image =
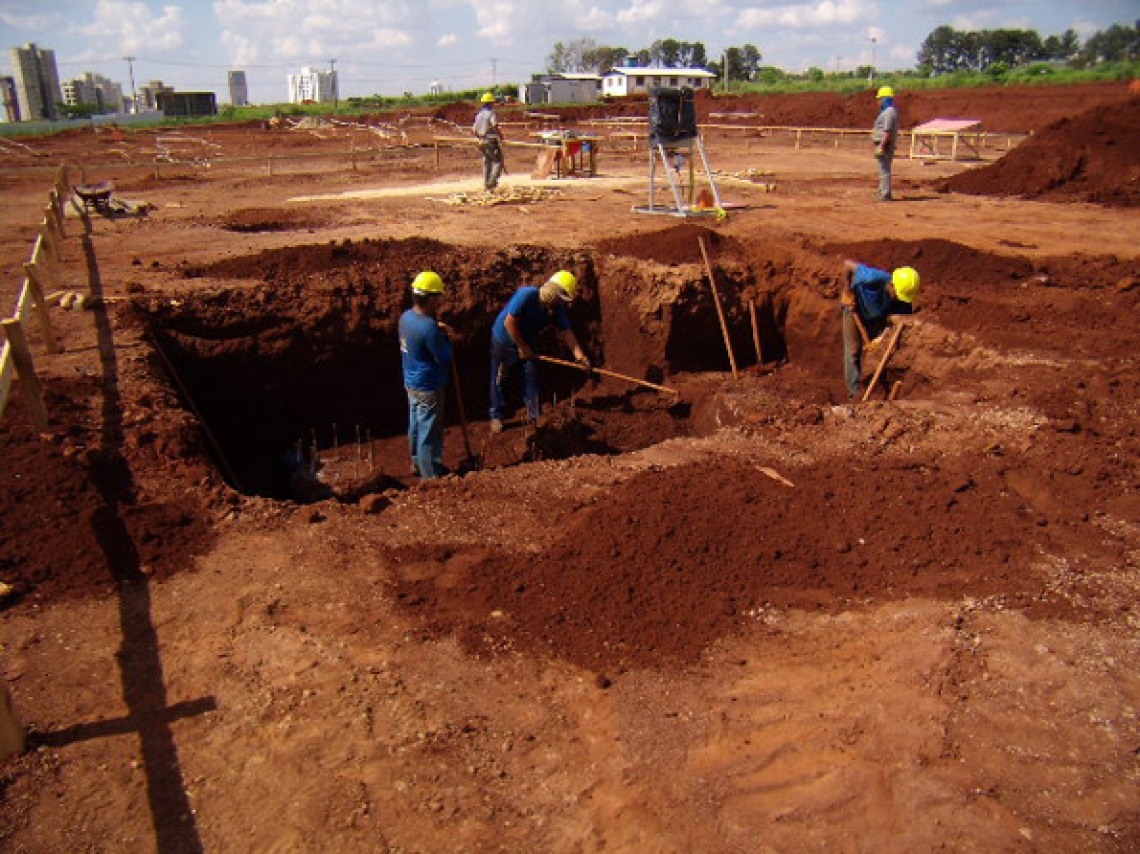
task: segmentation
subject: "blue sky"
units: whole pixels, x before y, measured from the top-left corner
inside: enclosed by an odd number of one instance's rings
[[[1116,23],[1133,23],[1140,15],[1140,0],[825,0],[819,3],[784,0],[453,0],[220,0],[148,2],[137,0],[0,0],[0,72],[11,74],[10,48],[32,42],[55,51],[61,80],[95,71],[123,84],[125,94],[131,90],[126,57],[132,55],[136,85],[156,78],[181,90],[216,91],[220,102],[228,101],[227,70],[240,67],[246,71],[253,103],[286,101],[286,75],[306,65],[327,69],[334,59],[342,95],[425,93],[434,80],[450,91],[523,81],[543,70],[554,43],[589,37],[601,44],[636,50],[664,38],[703,43],[711,57],[730,46],[756,44],[766,63],[797,72],[816,65],[830,71],[874,63],[881,69],[913,67],[917,48],[934,28],[944,23],[961,30],[1009,27],[1035,29],[1042,37],[1073,28],[1083,37]]]

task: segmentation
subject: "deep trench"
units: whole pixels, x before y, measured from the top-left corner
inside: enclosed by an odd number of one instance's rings
[[[406,447],[407,409],[396,330],[397,318],[407,305],[399,271],[389,283],[350,267],[333,288],[295,287],[236,288],[150,305],[145,313],[150,338],[185,405],[201,420],[206,446],[221,474],[239,493],[302,501],[327,497],[355,498],[366,492],[411,484]],[[498,263],[449,281],[460,297],[440,312],[455,331],[455,360],[470,439],[460,440],[454,387],[448,393],[448,446],[464,446],[463,465],[502,464],[594,454],[621,454],[694,432],[690,401],[620,382],[596,385],[596,377],[553,365],[541,365],[543,416],[516,445],[527,450],[499,460],[486,460],[490,335],[496,297],[474,298],[486,281],[504,278]],[[570,319],[583,346],[605,366],[613,353],[641,379],[660,384],[671,375],[729,370],[716,311],[699,277],[685,283],[663,311],[664,321],[655,332],[640,331],[627,302],[609,291],[590,262],[581,275],[585,297],[574,304]],[[782,330],[787,306],[767,298],[756,307],[766,359],[779,360],[787,356]],[[754,347],[747,305],[731,305],[732,335],[736,352],[747,353]],[[348,474],[340,488],[314,483],[314,475],[334,457]],[[539,351],[567,358],[552,333]],[[512,402],[522,423],[521,388]],[[465,454],[471,442],[479,453]]]

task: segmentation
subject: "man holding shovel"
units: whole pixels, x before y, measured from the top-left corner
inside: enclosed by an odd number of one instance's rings
[[[506,403],[506,383],[509,376],[521,363],[524,379],[524,398],[529,418],[536,420],[540,414],[538,366],[534,347],[538,336],[547,326],[553,326],[580,366],[589,369],[591,364],[572,330],[566,307],[574,298],[578,285],[576,277],[567,271],[559,271],[540,287],[526,286],[519,289],[500,313],[492,329],[490,411],[492,433],[502,432]]]
[[[444,430],[444,389],[449,378],[453,355],[447,326],[436,319],[439,301],[444,291],[444,284],[437,273],[426,271],[418,274],[412,284],[413,306],[401,316],[398,327],[404,381],[409,403],[409,439],[413,471],[425,480],[440,477],[448,473],[442,462]]]
[[[912,267],[901,267],[890,273],[849,259],[844,261],[845,279],[841,287],[840,301],[843,307],[842,336],[844,355],[845,380],[850,401],[855,399],[861,387],[863,349],[882,334],[889,322],[889,315],[913,314],[912,304],[920,289],[920,276]]]

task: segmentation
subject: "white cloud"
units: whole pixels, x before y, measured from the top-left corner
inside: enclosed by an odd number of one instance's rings
[[[439,47],[444,47],[457,44],[459,40],[457,36],[451,32],[440,36],[435,43]]]
[[[816,2],[780,5],[769,8],[750,8],[741,12],[738,19],[738,25],[744,27],[779,26],[801,28],[837,24],[854,24],[873,17],[877,10],[874,4],[860,0],[824,0],[824,2]]]
[[[662,8],[661,4],[652,0],[632,0],[629,8],[616,13],[615,19],[620,24],[642,24],[662,18]]]
[[[100,0],[96,4],[91,22],[78,28],[87,39],[109,43],[122,52],[155,54],[180,48],[183,44],[183,34],[186,30],[182,7],[174,5],[164,6],[157,17],[147,3],[127,0]]]

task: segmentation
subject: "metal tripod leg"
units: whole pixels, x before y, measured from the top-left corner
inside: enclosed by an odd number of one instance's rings
[[[709,165],[702,138],[698,135],[695,140],[704,170],[714,197],[717,209],[723,208],[722,202],[717,188],[715,182],[712,171]]]
[[[664,146],[658,142],[656,147],[668,180],[673,196],[677,213],[683,213],[686,208],[679,186],[668,161],[668,156]]]

